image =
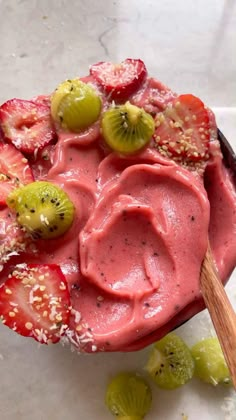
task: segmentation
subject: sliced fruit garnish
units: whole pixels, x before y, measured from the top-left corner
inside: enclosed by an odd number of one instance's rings
[[[22,264],[15,267],[15,270],[10,274],[5,282],[0,287],[0,318],[4,324],[19,334],[24,336],[31,337],[40,342],[46,344],[58,342],[68,326],[70,311],[70,298],[66,280],[59,266],[53,264],[47,265],[38,265],[34,264],[30,265]]]
[[[27,160],[22,153],[18,150],[13,145],[9,144],[0,143],[0,205],[5,205],[8,194],[14,189],[18,187],[29,183],[34,181],[33,175]]]
[[[210,135],[209,116],[204,104],[200,99],[190,94],[186,94],[179,96],[173,101],[168,104],[165,111],[157,114],[155,120],[155,124],[156,128],[154,136],[157,145],[163,153],[170,157],[177,157],[192,161],[196,161],[203,160],[208,158],[208,152]]]
[[[145,146],[150,140],[154,132],[154,121],[151,115],[147,113],[142,109],[127,102],[124,105],[112,107],[104,113],[102,120],[102,133],[106,142],[112,149],[121,153],[129,154],[137,152]]]
[[[109,62],[100,62],[91,66],[90,69],[90,73],[102,87],[106,93],[112,99],[122,101],[126,99],[138,89],[141,85],[145,78],[147,74],[147,70],[144,63],[138,59],[127,59],[120,64],[116,64]]]
[[[161,341],[156,342],[152,350],[147,364],[146,369],[158,387],[166,389],[174,389],[183,385],[189,381],[193,377],[194,371],[194,360],[188,347],[182,339],[173,333],[170,333],[160,340]]]
[[[53,141],[56,137],[55,131],[52,124],[50,112],[50,107],[45,103],[36,102],[18,99],[13,99],[4,103],[0,108],[0,125],[6,139],[11,142],[21,151],[29,154],[34,153],[34,151],[43,147]]]
[[[106,396],[105,401],[108,408],[114,416],[118,419],[137,420],[141,420],[147,414],[151,407],[152,399],[152,395],[151,390],[148,384],[142,377],[135,374],[135,373],[126,372],[124,373],[120,373],[114,377],[107,387]]]
[[[51,100],[51,112],[53,119],[61,124],[63,128],[76,132],[87,128],[98,120],[101,109],[102,103],[100,98],[93,87],[77,79],[72,80],[67,80],[59,85],[53,94]]]
[[[10,193],[7,199],[7,205],[16,212],[17,222],[23,227],[36,239],[40,238],[47,239],[58,237],[65,233],[70,227],[73,221],[74,213],[74,206],[65,191],[56,185],[52,183],[44,181],[36,181],[23,187],[16,189]]]
[[[229,371],[219,342],[216,337],[211,337],[201,341],[197,343],[192,347],[191,352],[195,362],[195,376],[203,381],[211,384],[215,386],[219,384],[223,384],[228,385],[232,383]]]

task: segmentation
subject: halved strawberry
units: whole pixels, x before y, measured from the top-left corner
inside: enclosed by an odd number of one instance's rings
[[[168,156],[173,157],[185,158],[187,160],[199,161],[208,157],[208,153],[210,134],[209,116],[204,104],[200,99],[190,94],[187,94],[179,96],[167,105],[165,111],[157,114],[155,119],[156,127],[154,138],[157,144]]]
[[[18,150],[11,144],[4,143],[0,143],[0,205],[6,205],[6,198],[13,189],[22,185],[35,181],[30,167],[27,160],[22,153]]]
[[[66,280],[59,266],[53,264],[49,265],[40,265],[32,264],[30,265],[22,264],[15,267],[14,271],[0,287],[0,318],[5,325],[22,335],[33,338],[41,343],[48,344],[51,342],[55,343],[59,341],[61,336],[68,327],[70,311],[70,298]]]
[[[50,108],[46,103],[16,99],[12,99],[4,103],[0,108],[0,126],[6,139],[14,144],[17,148],[23,152],[30,154],[34,153],[34,151],[43,147],[53,141],[56,136],[51,119]]]
[[[110,62],[100,62],[91,66],[90,69],[90,73],[95,79],[103,88],[110,98],[115,100],[122,101],[126,99],[138,89],[144,80],[147,74],[147,70],[142,60],[136,59],[128,59],[119,64],[114,64]]]

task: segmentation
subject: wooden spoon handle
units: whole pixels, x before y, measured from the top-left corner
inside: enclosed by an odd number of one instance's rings
[[[222,283],[218,276],[212,256],[210,246],[208,246],[206,255],[202,265],[200,280],[201,291],[207,308],[211,317],[214,326],[226,360],[232,379],[235,390],[236,390],[236,315],[228,298]]]

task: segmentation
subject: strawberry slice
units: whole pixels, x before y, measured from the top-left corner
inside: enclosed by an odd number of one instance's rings
[[[58,342],[61,336],[68,327],[70,311],[70,297],[66,280],[59,266],[52,264],[50,265],[22,264],[15,267],[13,273],[9,275],[5,283],[0,286],[0,318],[4,324],[21,335],[34,338],[35,340],[45,344],[54,343]]]
[[[38,102],[17,99],[13,99],[4,103],[0,108],[0,126],[6,139],[11,142],[20,150],[25,153],[30,154],[34,153],[34,151],[43,147],[51,142],[55,139],[56,135],[52,124],[49,105],[45,102]]]
[[[91,66],[90,69],[90,73],[95,79],[103,88],[110,98],[111,99],[122,101],[126,99],[138,89],[144,80],[147,74],[147,70],[142,60],[136,59],[127,59],[119,64],[114,64],[110,62],[100,62]]]
[[[203,160],[208,158],[208,154],[210,135],[210,131],[209,116],[204,104],[200,99],[190,94],[183,95],[180,95],[167,105],[165,111],[157,114],[155,119],[156,127],[154,138],[160,151],[166,154],[170,157],[177,157],[182,158],[188,161],[196,161]]]
[[[5,205],[8,194],[15,188],[29,183],[35,181],[30,167],[28,161],[20,151],[15,148],[12,144],[8,144],[0,143],[0,205]]]

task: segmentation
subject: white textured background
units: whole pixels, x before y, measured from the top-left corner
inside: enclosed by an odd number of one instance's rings
[[[88,65],[101,60],[111,60],[117,62],[127,57],[140,57],[145,61],[150,73],[178,92],[183,93],[192,92],[201,98],[216,111],[218,125],[236,149],[236,4],[235,0],[155,0],[0,0],[0,103],[12,97],[29,98],[37,94],[51,92],[61,80],[88,73]],[[103,404],[105,388],[108,378],[117,371],[127,369],[141,369],[146,360],[148,350],[130,354],[104,354],[79,356],[60,346],[40,347],[32,341],[22,338],[0,325],[0,420],[91,420],[98,419],[107,420],[111,418]],[[181,420],[183,412],[191,420],[236,420],[236,403],[233,393],[225,389],[215,389],[194,381],[177,391],[164,392],[154,388],[153,393],[154,402],[152,411],[146,420]],[[179,329],[189,345],[210,333],[212,326],[205,311]],[[234,274],[226,288],[232,301],[236,307],[236,276]]]

